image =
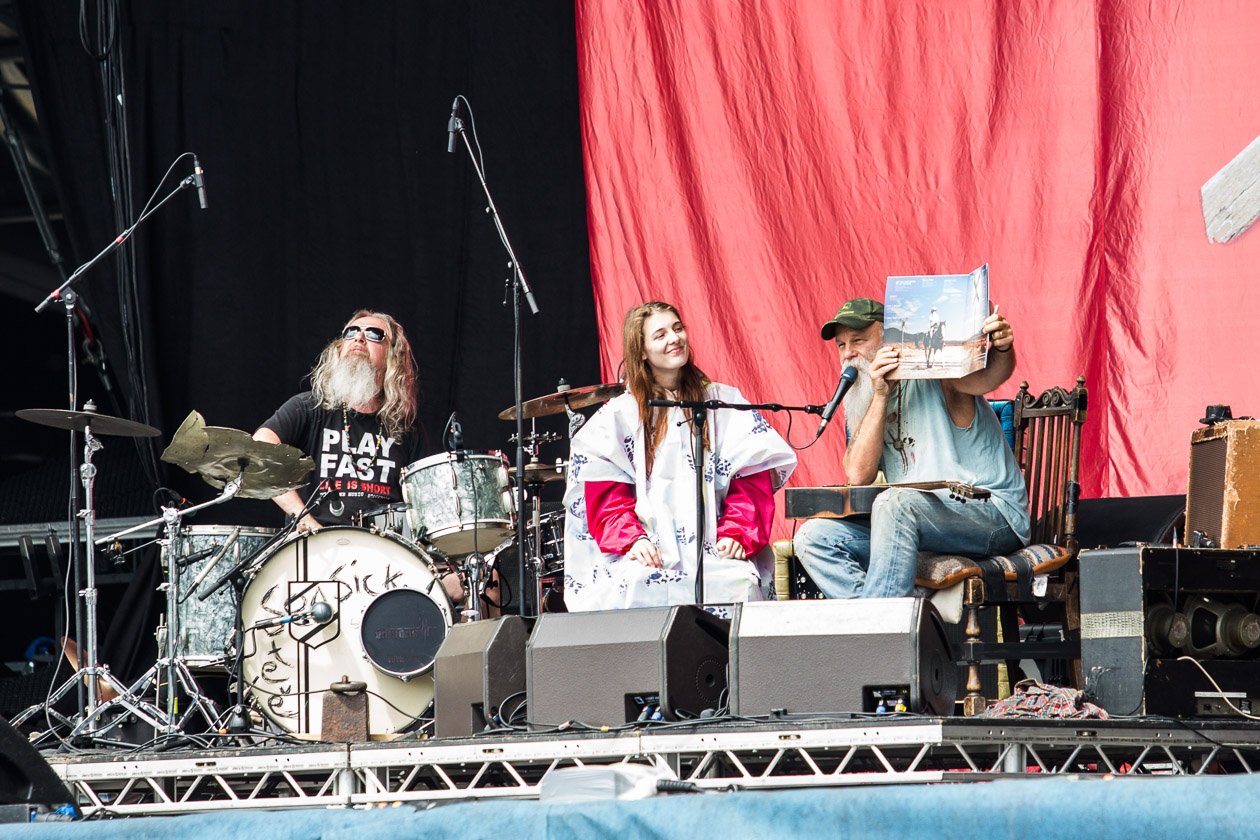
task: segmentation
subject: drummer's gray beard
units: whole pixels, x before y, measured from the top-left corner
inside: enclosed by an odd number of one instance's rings
[[[869,375],[870,363],[866,358],[859,356],[846,364],[857,368],[859,375],[841,403],[844,409],[846,426],[852,433],[856,431],[869,408],[873,399],[873,384]]]
[[[380,391],[376,370],[369,359],[361,354],[338,355],[330,359],[319,382],[313,383],[316,393],[326,408],[353,407],[373,401]]]

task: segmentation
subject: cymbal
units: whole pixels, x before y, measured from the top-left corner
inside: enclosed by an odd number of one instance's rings
[[[527,419],[543,416],[564,413],[565,409],[578,409],[604,402],[623,393],[625,389],[624,383],[611,383],[565,389],[545,396],[532,399],[522,404],[522,418]],[[500,412],[498,416],[503,420],[516,420],[515,405]]]
[[[193,411],[188,415],[161,456],[161,460],[180,466],[188,472],[198,474],[213,487],[222,488],[230,481],[242,475],[241,487],[236,495],[241,498],[269,499],[300,486],[314,467],[313,460],[294,447],[284,444],[274,444],[255,440],[245,431],[223,427],[206,426],[200,412]]]
[[[524,464],[525,484],[538,484],[564,480],[566,476],[566,463],[556,463],[532,462]],[[516,475],[516,467],[509,467],[509,477],[514,479]]]
[[[160,434],[159,430],[151,426],[130,420],[97,413],[93,402],[88,402],[83,411],[74,411],[63,409],[23,409],[16,412],[17,416],[30,422],[51,427],[82,432],[90,425],[92,434],[131,437],[153,437]]]

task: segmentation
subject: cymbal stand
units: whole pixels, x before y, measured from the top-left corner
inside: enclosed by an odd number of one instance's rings
[[[91,714],[72,731],[71,738],[84,734],[99,737],[120,724],[126,716],[117,716],[112,721],[99,725],[104,713],[115,708],[125,709],[152,727],[158,737],[184,734],[186,722],[199,712],[209,729],[220,714],[212,700],[205,696],[181,656],[178,605],[180,599],[176,552],[180,523],[183,517],[229,500],[239,492],[244,474],[243,468],[241,474],[226,484],[218,497],[207,502],[182,510],[175,507],[163,507],[161,516],[104,538],[100,542],[112,542],[132,532],[162,523],[166,534],[160,541],[162,564],[168,579],[159,586],[166,596],[166,615],[157,630],[158,658],[150,668],[125,689],[114,681],[118,696],[102,704],[95,715]],[[179,709],[181,691],[189,701],[184,710]],[[156,704],[144,699],[152,689]],[[93,545],[90,529],[88,545]]]
[[[533,541],[526,547],[529,554],[528,560],[535,598],[534,605],[535,614],[541,613],[543,594],[542,578],[543,564],[541,553],[541,508],[542,504],[541,495],[543,482],[532,482],[527,482],[531,503],[529,531],[533,533]]]
[[[94,486],[97,469],[92,462],[92,455],[103,447],[87,424],[84,429],[84,454],[80,472],[84,493],[85,508],[78,513],[83,521],[86,539],[82,556],[86,583],[85,588],[78,593],[84,604],[83,622],[86,642],[79,668],[41,704],[30,707],[14,718],[13,723],[19,726],[42,709],[49,720],[56,719],[61,725],[70,726],[75,722],[55,710],[55,705],[72,690],[86,682],[86,709],[78,723],[73,726],[67,740],[73,741],[82,735],[96,741],[103,741],[105,733],[116,724],[102,726],[104,708],[108,705],[123,708],[139,719],[157,728],[162,724],[160,709],[136,697],[111,674],[107,666],[98,662],[97,617],[98,592],[96,587],[94,550],[96,543],[95,538]],[[101,704],[103,686],[108,687],[115,696],[109,703]]]

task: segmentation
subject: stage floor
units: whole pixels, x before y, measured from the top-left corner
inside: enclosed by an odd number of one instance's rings
[[[198,751],[46,753],[47,760],[73,790],[84,813],[100,816],[177,814],[249,808],[265,809],[538,798],[542,777],[552,768],[627,762],[655,766],[702,789],[774,789],[992,780],[1000,778],[1073,775],[1162,776],[1253,774],[1260,768],[1260,724],[1237,720],[1055,720],[932,718],[908,715],[873,717],[785,717],[761,721],[714,721],[665,724],[614,732],[494,732],[467,739],[405,738],[389,742],[255,746]]]

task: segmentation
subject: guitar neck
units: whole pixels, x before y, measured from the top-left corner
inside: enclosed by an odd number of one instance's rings
[[[831,518],[836,519],[870,514],[875,499],[883,492],[894,487],[927,491],[945,489],[964,499],[987,499],[990,491],[958,482],[934,481],[888,485],[851,485],[787,488],[785,492],[785,517],[791,519]]]

